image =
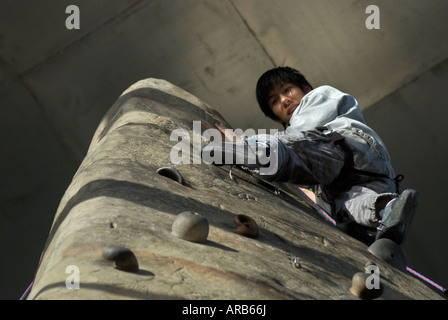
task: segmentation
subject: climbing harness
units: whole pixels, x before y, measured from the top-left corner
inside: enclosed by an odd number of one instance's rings
[[[331,218],[329,214],[327,213],[302,190],[301,189],[298,185],[293,185],[297,192],[309,202],[324,218],[330,222],[335,226],[337,225],[335,220]],[[415,276],[416,276],[421,279],[430,284],[441,291],[445,297],[448,293],[446,289],[440,285],[421,274],[411,268],[407,266],[406,265],[406,270]]]

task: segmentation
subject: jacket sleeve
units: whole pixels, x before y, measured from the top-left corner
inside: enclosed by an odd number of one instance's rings
[[[344,152],[330,139],[324,135],[314,131],[305,131],[292,134],[287,134],[276,137],[268,135],[260,136],[255,136],[258,141],[264,141],[269,147],[269,167],[260,168],[259,177],[268,181],[287,182],[302,185],[328,184],[338,177],[344,164]]]

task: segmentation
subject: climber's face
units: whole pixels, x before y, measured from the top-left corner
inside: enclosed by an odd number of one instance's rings
[[[268,96],[268,103],[274,115],[278,118],[278,122],[288,125],[293,113],[300,103],[302,99],[309,90],[304,91],[298,86],[288,82],[282,83],[274,87],[271,91]]]

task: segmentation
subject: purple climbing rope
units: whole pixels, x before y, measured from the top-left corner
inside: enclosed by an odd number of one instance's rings
[[[440,285],[431,280],[423,275],[414,270],[409,267],[406,267],[406,270],[416,276],[432,285],[446,294],[446,289]]]
[[[301,189],[298,185],[294,185],[294,187],[298,192],[300,194],[314,207],[318,210],[319,213],[334,225],[336,226],[336,221],[330,217],[331,216],[327,213],[316,203],[304,192]]]
[[[19,300],[25,300],[31,290],[34,283],[34,281],[32,281],[26,290],[22,295]]]
[[[300,195],[302,195],[313,207],[317,209],[318,212],[335,226],[336,226],[336,221],[330,217],[331,216],[327,213],[316,203],[297,185],[293,185]],[[443,292],[444,295],[448,294],[447,293],[446,289],[440,285],[421,274],[407,266],[406,265],[406,270],[412,274],[425,281],[433,286]],[[309,189],[309,186],[304,188]]]

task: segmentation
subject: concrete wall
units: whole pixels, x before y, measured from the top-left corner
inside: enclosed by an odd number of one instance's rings
[[[296,194],[288,197],[286,188],[276,195],[275,184],[262,183],[247,172],[234,169],[230,179],[228,166],[208,165],[204,162],[171,164],[171,152],[180,145],[170,138],[172,131],[181,128],[185,134],[182,140],[182,156],[187,149],[193,149],[200,135],[218,121],[226,121],[217,112],[192,95],[161,79],[145,79],[131,86],[113,105],[95,134],[88,152],[61,201],[29,297],[33,299],[165,299],[188,300],[241,299],[245,300],[332,299],[346,300],[357,299],[350,289],[355,273],[363,272],[367,261],[373,260],[379,269],[383,291],[379,299],[443,299],[440,295],[405,271],[405,262],[397,258],[390,265],[369,252],[365,244],[352,238],[318,215],[305,199]],[[121,245],[132,251],[133,259],[103,254],[106,245]],[[178,213],[192,211],[201,215],[206,223],[206,228],[191,227],[191,220],[178,219]],[[180,183],[157,173],[157,169],[167,165],[174,166],[186,183]],[[235,225],[232,221],[239,213],[252,220],[252,233],[246,229],[233,232]],[[67,290],[67,266],[75,267],[73,283],[79,284],[79,289]],[[189,151],[188,160],[197,158],[196,151]],[[192,119],[200,121],[200,128],[195,128]],[[293,265],[294,257],[298,258],[300,266]],[[201,236],[193,239],[192,234]]]
[[[7,66],[0,60],[0,74],[2,82],[0,92],[1,115],[0,119],[1,145],[2,155],[0,159],[0,245],[4,255],[0,263],[0,298],[14,299],[19,297],[31,280],[44,243],[48,234],[56,208],[70,180],[79,164],[63,142],[60,135],[42,112],[42,108],[18,78],[9,72]]]
[[[253,94],[255,82],[261,73],[275,65],[288,64],[303,70],[314,85],[330,84],[353,94],[364,108],[371,106],[445,60],[448,55],[447,0],[396,0],[387,2],[372,0],[224,0],[216,1],[194,0],[122,0],[118,1],[100,0],[0,0],[0,122],[2,154],[0,172],[0,244],[8,258],[0,261],[0,298],[16,298],[21,294],[33,277],[37,262],[59,200],[85,155],[91,138],[102,116],[123,90],[136,81],[150,77],[166,79],[197,96],[214,107],[236,128],[270,128],[274,125],[259,113]],[[381,29],[367,31],[365,8],[371,4],[377,4],[381,11]],[[79,5],[81,25],[80,30],[67,30],[65,8],[71,4]],[[414,130],[414,122],[405,122],[406,130]],[[378,124],[377,129],[387,135],[391,132]],[[444,156],[438,153],[434,156],[441,162]],[[440,111],[436,108],[428,117]],[[437,139],[443,141],[438,130]],[[391,153],[398,154],[391,145]],[[440,265],[431,263],[436,269]]]

